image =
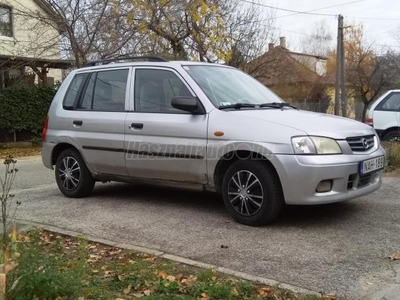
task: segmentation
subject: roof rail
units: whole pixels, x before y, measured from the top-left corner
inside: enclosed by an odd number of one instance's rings
[[[153,56],[135,56],[133,57],[113,58],[101,60],[91,61],[84,65],[84,67],[89,67],[99,65],[103,65],[108,64],[112,62],[119,61],[127,60],[136,61],[158,62],[168,62],[168,61],[161,57]]]

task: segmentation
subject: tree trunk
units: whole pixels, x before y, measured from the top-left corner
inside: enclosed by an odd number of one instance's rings
[[[365,124],[367,111],[369,104],[370,103],[367,103],[363,102],[364,106],[363,109],[362,118],[362,122],[364,122]]]

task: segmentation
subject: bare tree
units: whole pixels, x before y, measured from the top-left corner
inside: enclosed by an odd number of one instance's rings
[[[323,56],[327,56],[332,49],[332,34],[325,20],[321,20],[313,24],[313,29],[311,35],[305,37],[301,39],[301,46],[304,53]]]
[[[400,66],[399,54],[389,50],[384,55],[377,55],[373,48],[373,43],[367,43],[363,37],[363,25],[353,25],[347,29],[345,39],[346,74],[348,83],[352,89],[354,89],[364,104],[362,119],[365,119],[367,109],[369,104],[377,98],[382,93],[386,90],[394,87],[395,83],[399,78]]]

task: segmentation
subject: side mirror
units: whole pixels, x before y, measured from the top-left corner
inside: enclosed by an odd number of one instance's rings
[[[193,114],[205,114],[205,110],[201,103],[199,101],[197,97],[187,96],[177,96],[172,98],[171,103],[172,107],[176,108],[177,109],[187,111],[192,113]]]

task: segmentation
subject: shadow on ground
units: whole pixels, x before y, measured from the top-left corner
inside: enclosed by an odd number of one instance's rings
[[[209,211],[222,216],[226,217],[228,213],[225,208],[221,195],[216,193],[191,191],[131,184],[106,184],[96,186],[93,194],[98,200],[104,199],[106,202],[113,198],[113,201],[134,201],[138,203],[144,204],[148,202],[161,208],[166,206],[170,209],[176,206],[180,209],[187,209],[191,211],[195,210],[203,212]],[[360,213],[362,206],[357,204],[357,200],[338,203],[321,205],[307,206],[291,205],[285,206],[280,216],[272,226],[276,226],[283,227],[287,226],[294,227],[310,227],[327,226],[340,222],[344,222],[355,215]]]

